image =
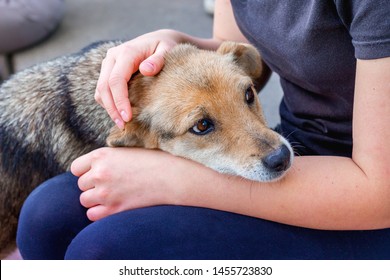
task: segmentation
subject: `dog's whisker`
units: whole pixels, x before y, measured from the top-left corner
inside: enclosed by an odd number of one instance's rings
[[[293,130],[293,131],[289,133],[286,137],[287,139],[295,133],[299,131],[297,130]]]

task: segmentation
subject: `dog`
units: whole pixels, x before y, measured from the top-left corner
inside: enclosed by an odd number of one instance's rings
[[[23,202],[31,191],[42,182],[69,169],[72,161],[82,155],[105,145],[113,147],[140,147],[163,150],[172,154],[196,161],[219,172],[257,181],[270,181],[279,179],[288,171],[293,159],[292,149],[287,140],[267,126],[257,94],[269,77],[269,71],[257,50],[249,44],[225,42],[215,51],[201,50],[189,44],[179,44],[166,55],[164,68],[157,76],[149,77],[136,73],[128,84],[130,101],[132,105],[133,119],[121,130],[115,126],[104,110],[93,98],[102,62],[108,50],[122,42],[96,42],[78,53],[58,58],[32,67],[14,75],[0,86],[0,219],[0,250],[3,254],[14,247],[18,215]]]

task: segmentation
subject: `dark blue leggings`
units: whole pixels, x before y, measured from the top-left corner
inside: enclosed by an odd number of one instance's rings
[[[80,191],[77,186],[77,178],[69,173],[65,173],[42,184],[26,200],[21,213],[17,237],[17,243],[23,258],[28,259],[230,259],[390,259],[390,229],[370,231],[322,231],[291,226],[226,212],[194,207],[168,206],[157,206],[127,211],[113,215],[92,223],[85,217],[86,209],[79,204]]]

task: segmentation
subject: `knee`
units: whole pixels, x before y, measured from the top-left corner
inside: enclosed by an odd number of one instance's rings
[[[23,256],[23,254],[26,248],[36,248],[42,246],[39,244],[49,244],[63,235],[72,225],[74,219],[81,224],[87,224],[88,222],[85,214],[85,210],[79,203],[78,197],[80,192],[77,187],[77,178],[69,173],[65,173],[49,180],[37,187],[29,196],[26,200],[21,210],[19,218],[17,233],[17,244]]]
[[[44,226],[51,223],[51,220],[58,219],[58,212],[64,212],[64,208],[71,205],[74,200],[78,203],[79,190],[77,188],[77,178],[68,173],[65,173],[46,181],[36,188],[27,198],[23,205],[19,219],[19,225],[28,224],[26,225],[33,224],[35,229],[38,226]]]
[[[225,224],[221,225],[215,221],[224,220],[226,213],[203,208],[172,206],[156,206],[122,212],[105,218],[91,224],[76,236],[68,247],[65,257],[67,259],[102,259],[107,260],[130,259],[194,259],[217,258],[223,255],[222,251],[231,240],[227,237],[217,240],[212,236],[223,236],[227,233]]]
[[[167,210],[175,207],[155,206],[157,207],[143,208],[121,212],[97,221],[91,224],[82,231],[73,239],[66,252],[65,259],[75,260],[80,259],[98,259],[109,260],[167,258],[160,251],[176,251],[173,249],[181,238],[175,232],[175,226],[171,223],[175,219],[175,215],[170,215],[171,219],[166,218]]]
[[[86,227],[73,238],[66,251],[65,255],[65,259],[70,260],[106,260],[133,259],[132,253],[136,255],[137,254],[136,250],[127,251],[127,248],[133,248],[132,243],[140,239],[134,238],[134,230],[129,230],[128,232],[124,232],[125,230],[131,228],[127,225],[128,212],[132,211],[127,211],[107,217],[92,223]]]
[[[50,220],[54,209],[52,208],[56,206],[52,198],[53,191],[57,186],[52,184],[51,180],[45,182],[39,186],[28,196],[23,205],[21,211],[19,218],[18,227],[18,233],[24,233],[24,231],[28,232],[33,229],[34,230],[41,226],[45,225]]]

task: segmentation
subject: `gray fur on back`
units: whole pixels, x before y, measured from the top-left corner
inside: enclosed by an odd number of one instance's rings
[[[75,158],[92,150],[105,145],[105,141],[113,124],[104,109],[99,106],[94,99],[94,94],[102,62],[108,49],[121,42],[101,42],[92,45],[75,54],[59,58],[27,69],[16,74],[2,84],[0,88],[0,214],[1,227],[0,232],[0,251],[4,251],[14,240],[19,211],[23,202],[32,189],[45,180],[69,169],[71,163]]]

